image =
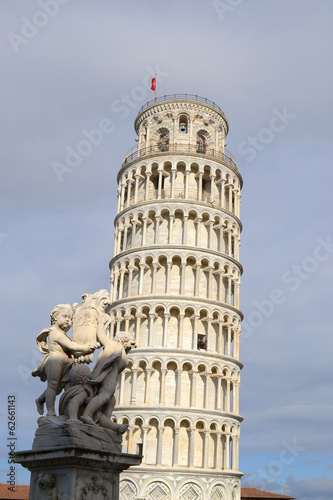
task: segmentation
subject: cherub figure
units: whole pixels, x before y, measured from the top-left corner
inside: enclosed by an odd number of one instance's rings
[[[128,426],[124,424],[118,424],[111,421],[111,417],[115,404],[115,391],[119,373],[127,367],[128,361],[126,354],[132,347],[136,347],[133,334],[125,332],[119,332],[116,336],[114,340],[109,339],[105,332],[110,320],[109,316],[105,315],[104,317],[100,317],[97,329],[97,339],[103,347],[102,351],[99,354],[95,367],[91,373],[88,367],[82,366],[73,367],[70,372],[69,381],[64,393],[61,398],[59,408],[61,414],[67,415],[69,423],[78,423],[83,422],[87,424],[96,425],[107,428],[122,434],[127,430]]]
[[[44,403],[46,403],[47,412],[47,416],[55,416],[55,403],[56,395],[60,393],[64,386],[66,376],[69,370],[77,358],[84,354],[89,354],[99,347],[99,343],[93,344],[82,345],[73,341],[66,333],[72,325],[73,310],[70,304],[59,304],[50,312],[51,320],[51,327],[43,330],[38,336],[36,340],[39,349],[45,356],[39,364],[38,368],[32,372],[32,376],[39,376],[42,381],[47,381],[47,388],[36,400],[37,410],[42,416],[44,412]]]
[[[95,367],[92,373],[86,365],[76,365],[72,367],[69,373],[69,381],[60,400],[59,407],[59,413],[68,417],[67,423],[87,423],[93,425],[98,425],[115,431],[119,434],[123,434],[127,430],[128,426],[124,424],[118,424],[110,420],[115,404],[115,398],[114,394],[119,373],[128,366],[128,362],[126,354],[135,344],[133,335],[126,332],[120,332],[116,335],[115,340],[110,340],[105,334],[106,323],[100,320],[98,327],[97,334],[98,340],[104,345],[104,349],[100,353]]]
[[[114,430],[121,434],[127,430],[128,426],[124,424],[117,424],[111,421],[111,417],[115,404],[115,391],[119,374],[128,366],[128,359],[126,355],[133,347],[136,347],[134,336],[130,333],[126,332],[119,332],[113,341],[106,335],[105,330],[108,324],[100,320],[97,329],[97,338],[104,348],[99,353],[96,364],[91,375],[91,379],[86,382],[85,387],[91,391],[91,396],[82,416],[79,418],[82,422],[93,425],[97,423],[101,426]]]

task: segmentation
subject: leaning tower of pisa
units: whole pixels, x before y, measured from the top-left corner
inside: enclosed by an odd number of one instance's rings
[[[129,423],[129,430],[124,438],[124,452],[144,454],[142,464],[122,474],[119,497],[123,500],[240,500],[239,443],[240,430],[239,399],[240,374],[239,347],[241,315],[239,308],[240,277],[242,270],[239,260],[241,223],[239,217],[240,194],[242,179],[233,156],[225,152],[225,141],[228,130],[228,122],[222,110],[212,101],[192,95],[169,95],[149,102],[141,108],[135,121],[138,146],[131,149],[125,157],[118,175],[118,211],[115,220],[115,239],[114,256],[110,263],[111,275],[111,335],[121,330],[134,332],[138,348],[129,352],[130,366],[122,373],[116,395],[118,406],[114,414],[118,422]]]

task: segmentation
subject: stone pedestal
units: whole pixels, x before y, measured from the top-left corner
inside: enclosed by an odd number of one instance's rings
[[[116,452],[112,452],[76,446],[64,446],[53,449],[23,451],[16,453],[16,462],[27,468],[31,471],[30,493],[29,500],[119,500],[119,473],[133,465],[140,465],[142,456]]]

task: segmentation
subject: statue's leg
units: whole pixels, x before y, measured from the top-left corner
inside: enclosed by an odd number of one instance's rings
[[[98,421],[100,426],[114,431],[117,432],[118,432],[119,426],[120,425],[115,422],[114,422],[101,413]]]
[[[71,401],[68,406],[67,415],[68,413],[68,418],[71,420],[77,420],[80,407],[85,401],[87,398],[87,394],[85,390],[81,393],[76,395]]]
[[[111,420],[111,416],[115,405],[115,396],[113,395],[107,403],[103,407],[99,415],[98,422],[100,426],[110,429],[118,433],[118,434],[122,434],[128,430],[128,424],[119,424]]]
[[[82,421],[86,423],[95,423],[92,421],[92,417],[96,411],[97,411],[108,401],[109,397],[108,393],[102,391],[102,392],[97,394],[96,396],[92,398],[85,409],[83,414],[81,418]]]
[[[103,414],[108,418],[110,419],[114,409],[116,400],[114,394],[107,402],[102,409]]]
[[[47,416],[55,416],[55,402],[56,396],[58,392],[58,388],[62,373],[63,369],[63,363],[58,359],[48,359],[48,365],[45,371],[47,378],[47,388],[45,392],[45,399],[47,410]]]
[[[37,410],[40,415],[43,415],[44,413],[45,395],[45,391],[34,401],[36,402]]]
[[[117,382],[118,374],[118,370],[115,364],[114,364],[107,375],[105,377],[103,381],[100,385],[96,396],[91,399],[86,408],[83,415],[82,414],[81,420],[87,422],[87,419],[91,420],[92,417],[95,412],[100,409],[111,399],[114,394]]]

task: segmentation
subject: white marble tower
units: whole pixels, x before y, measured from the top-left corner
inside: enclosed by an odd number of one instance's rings
[[[149,102],[141,108],[135,121],[138,146],[127,153],[118,176],[118,211],[115,221],[115,241],[114,256],[110,263],[111,275],[112,322],[111,334],[123,329],[135,333],[138,348],[129,353],[130,365],[121,377],[117,395],[118,406],[115,415],[117,422],[129,423],[129,430],[124,440],[124,451],[131,453],[143,452],[143,464],[121,474],[120,499],[125,500],[236,500],[240,499],[239,440],[240,432],[239,397],[240,376],[239,343],[242,314],[239,309],[239,293],[242,268],[239,261],[241,223],[239,217],[240,194],[242,179],[234,159],[225,152],[225,139],[228,132],[228,122],[222,110],[211,101],[192,95],[169,95]]]

